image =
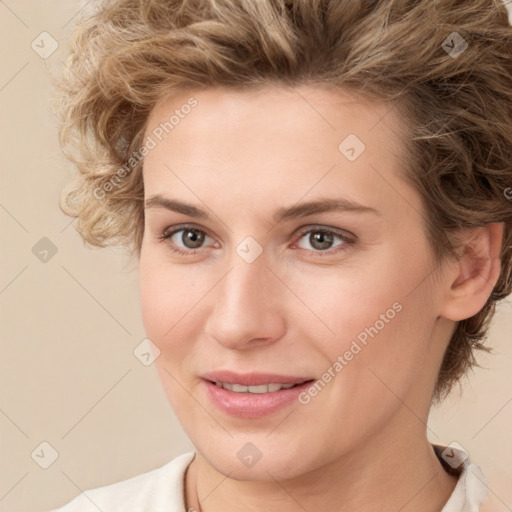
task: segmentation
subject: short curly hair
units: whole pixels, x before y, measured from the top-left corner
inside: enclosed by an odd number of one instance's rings
[[[144,231],[143,139],[150,113],[158,101],[178,93],[218,86],[239,89],[251,86],[319,84],[339,88],[395,107],[408,130],[402,157],[407,164],[404,178],[414,185],[426,207],[425,229],[437,263],[449,256],[456,257],[456,233],[462,228],[473,228],[496,222],[504,222],[500,276],[484,307],[474,316],[458,322],[439,370],[432,401],[440,402],[467,371],[476,365],[475,349],[492,351],[483,345],[496,304],[512,292],[512,29],[502,0],[213,0],[113,0],[104,2],[76,25],[71,41],[71,50],[56,85],[57,113],[60,123],[59,139],[64,153],[78,168],[78,176],[62,193],[60,207],[65,214],[77,219],[77,229],[86,244],[99,247],[122,244],[139,257]]]

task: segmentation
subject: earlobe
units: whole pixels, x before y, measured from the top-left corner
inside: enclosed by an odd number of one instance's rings
[[[504,223],[492,223],[485,226],[471,229],[465,238],[459,259],[454,264],[454,271],[451,276],[451,282],[446,282],[449,287],[446,293],[441,316],[454,321],[460,321],[475,315],[482,309],[490,295],[499,277],[501,269],[500,255],[504,229]]]

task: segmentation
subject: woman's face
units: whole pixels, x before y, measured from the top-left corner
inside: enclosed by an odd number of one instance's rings
[[[426,418],[437,370],[453,325],[441,317],[442,292],[424,231],[424,211],[418,194],[400,177],[398,120],[391,106],[361,103],[343,93],[305,86],[296,89],[271,87],[237,93],[220,88],[182,95],[158,104],[150,117],[145,140],[148,150],[144,166],[145,230],[140,259],[140,280],[143,320],[147,335],[161,352],[155,362],[168,399],[187,434],[201,455],[217,470],[236,479],[266,480],[298,476],[345,457],[357,465],[358,457],[380,456],[383,449],[396,450],[398,442],[408,436],[424,436]],[[294,383],[313,380],[293,389],[264,388],[264,384]],[[224,389],[209,381],[254,385],[259,387]],[[237,374],[212,375],[223,371]]]

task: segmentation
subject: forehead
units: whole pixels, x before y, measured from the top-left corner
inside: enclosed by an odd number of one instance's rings
[[[152,110],[144,137],[154,139],[155,146],[145,158],[144,173],[146,195],[176,190],[193,200],[195,195],[209,197],[214,189],[217,196],[247,195],[247,205],[253,200],[255,206],[278,194],[284,204],[295,202],[307,194],[343,194],[350,199],[360,201],[364,198],[377,202],[396,202],[396,191],[407,186],[400,177],[400,157],[403,126],[396,110],[390,104],[365,101],[349,93],[321,86],[303,86],[295,88],[282,86],[267,86],[244,90],[214,88],[183,93],[163,100]]]
[[[180,93],[163,99],[153,108],[148,122],[147,135],[159,127],[164,128],[161,139],[172,133],[173,138],[180,138],[180,132],[190,140],[190,129],[195,132],[194,143],[208,143],[229,134],[232,138],[249,139],[246,134],[258,132],[258,136],[252,139],[256,144],[263,141],[281,143],[290,139],[302,138],[313,141],[328,132],[334,132],[338,138],[351,131],[363,140],[375,143],[379,139],[388,146],[392,138],[398,143],[403,134],[403,128],[396,111],[390,103],[370,101],[347,91],[327,85],[304,85],[295,87],[280,85],[269,85],[238,89],[217,87]],[[165,131],[165,124],[172,118],[170,130]],[[277,142],[273,136],[277,132],[280,136]],[[244,131],[236,129],[244,127]],[[195,104],[192,109],[189,104]]]

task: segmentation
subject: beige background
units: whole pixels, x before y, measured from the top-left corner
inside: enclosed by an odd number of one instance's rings
[[[66,51],[67,39],[83,3],[60,0],[43,1],[0,1],[2,64],[0,71],[1,137],[1,160],[0,219],[4,242],[1,250],[0,299],[2,326],[0,405],[1,459],[0,490],[0,512],[41,512],[60,505],[86,489],[123,479],[158,466],[192,447],[168,405],[153,367],[144,367],[132,352],[145,336],[139,310],[137,268],[130,269],[119,249],[86,250],[69,219],[58,210],[58,193],[73,171],[59,151],[55,123],[48,108],[51,91],[49,73],[58,71]],[[444,445],[456,440],[485,471],[499,511],[512,510],[512,445],[510,438],[512,419],[512,307],[509,300],[500,307],[492,327],[490,341],[498,354],[479,359],[489,369],[476,371],[466,383],[462,397],[456,391],[440,409],[432,411],[429,434],[431,441]],[[31,250],[45,236],[58,251],[44,263]],[[40,52],[51,48],[49,36],[38,36],[45,30],[60,44],[57,50],[45,60],[30,46],[34,39]],[[47,470],[38,465],[48,460],[50,450],[39,444],[47,441],[59,455]]]

